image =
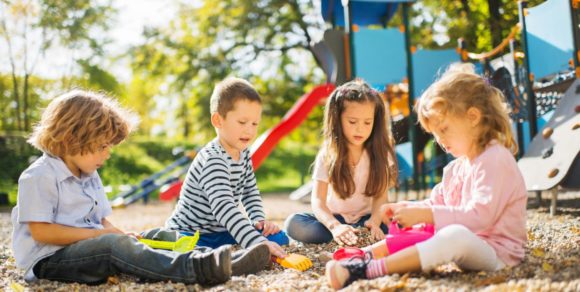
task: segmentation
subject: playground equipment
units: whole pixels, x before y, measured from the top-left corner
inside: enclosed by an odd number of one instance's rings
[[[436,143],[430,143],[427,135],[418,128],[415,114],[410,110],[419,96],[435,79],[439,72],[452,63],[460,61],[467,62],[469,58],[480,61],[482,71],[486,71],[493,84],[502,90],[508,99],[517,131],[518,143],[523,154],[520,165],[529,190],[543,190],[558,187],[577,187],[578,169],[578,148],[561,148],[563,144],[576,145],[578,140],[577,119],[578,98],[576,78],[580,75],[578,45],[578,2],[574,0],[549,0],[536,7],[527,9],[527,1],[520,1],[520,23],[501,44],[490,52],[481,54],[469,53],[461,43],[458,50],[434,50],[416,49],[410,44],[409,27],[409,10],[414,0],[353,0],[349,1],[323,0],[321,7],[323,18],[333,24],[333,29],[326,30],[321,41],[310,46],[315,58],[327,75],[327,84],[319,86],[301,97],[284,117],[279,124],[259,137],[251,148],[253,166],[256,170],[281,138],[298,126],[312,109],[318,104],[338,85],[356,76],[364,79],[377,89],[386,91],[386,96],[393,95],[389,101],[399,105],[394,125],[400,182],[404,184],[411,180],[415,189],[424,189],[428,187],[425,180],[429,173],[431,185],[436,179],[435,171],[448,162],[451,158],[438,152]],[[550,182],[531,184],[537,177],[531,174],[539,170],[548,163],[553,163],[552,167],[558,169],[558,173],[549,178]],[[398,11],[401,6],[403,25],[399,28],[388,28],[384,25]],[[312,184],[306,184],[290,196],[295,199],[303,197],[311,192]],[[550,139],[540,138],[536,134],[546,123],[552,130]],[[175,198],[179,193],[180,185],[176,184],[166,193],[162,191],[162,198]],[[523,53],[516,53],[514,41],[516,33],[522,33]],[[509,46],[510,53],[495,59],[502,51]],[[575,67],[575,75],[565,72],[571,67]],[[555,211],[555,194],[552,201]]]
[[[319,104],[324,98],[328,97],[335,88],[333,84],[324,84],[316,87],[308,93],[303,95],[286,114],[276,126],[268,130],[257,138],[255,142],[251,146],[250,150],[253,166],[255,170],[259,168],[264,159],[268,156],[279,141],[304,121],[313,108]]]
[[[113,207],[124,207],[141,199],[147,202],[150,194],[154,191],[165,185],[171,184],[179,180],[179,177],[183,175],[187,170],[190,162],[196,154],[196,151],[190,151],[162,170],[141,181],[138,185],[131,186],[130,189],[118,195],[110,202]],[[165,176],[176,169],[178,169],[176,172],[168,176]],[[177,168],[181,167],[181,169]]]
[[[544,92],[565,91],[560,97],[559,103],[554,111],[544,114],[547,122],[541,131],[543,124],[536,122],[537,107],[536,98],[529,98],[529,132],[532,139],[518,163],[528,190],[537,192],[538,202],[541,202],[541,191],[550,190],[552,195],[550,213],[554,214],[556,210],[558,187],[580,189],[580,165],[579,161],[580,143],[580,80],[580,61],[578,19],[579,6],[577,1],[549,0],[533,8],[527,8],[527,2],[520,1],[520,22],[522,26],[522,43],[525,55],[524,64],[529,76],[525,78],[527,95],[533,97],[533,86],[539,86],[537,81],[550,80],[549,85],[544,87]],[[576,74],[565,74],[571,70]]]

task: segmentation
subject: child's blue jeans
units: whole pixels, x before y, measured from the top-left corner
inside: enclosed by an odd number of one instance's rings
[[[97,284],[105,282],[109,276],[121,273],[133,275],[145,280],[182,282],[188,284],[198,283],[203,284],[216,284],[226,282],[231,276],[224,271],[208,269],[208,260],[215,260],[213,255],[197,251],[182,253],[172,251],[152,249],[141,243],[134,238],[126,235],[116,234],[107,234],[94,238],[80,241],[63,248],[51,256],[42,260],[34,266],[34,272],[37,278],[68,282],[75,282],[91,284]]]
[[[285,224],[285,228],[289,236],[295,240],[305,243],[312,243],[316,244],[332,242],[333,238],[332,233],[311,213],[296,213],[287,218]],[[364,222],[368,220],[371,215],[369,214],[362,217],[356,222],[348,225],[355,227],[360,227],[364,226]],[[344,218],[338,214],[334,214],[334,216],[341,224],[345,224]],[[386,235],[388,231],[388,227],[381,223],[381,229]]]
[[[238,244],[231,234],[226,231],[225,232],[221,232],[200,234],[200,237],[197,243],[198,246],[204,246],[212,248],[216,248],[223,245],[229,244],[231,245]],[[273,234],[265,237],[270,241],[275,242],[280,245],[289,245],[289,239],[285,232],[281,230],[279,233]],[[181,232],[182,235],[192,235],[192,233],[185,232]]]

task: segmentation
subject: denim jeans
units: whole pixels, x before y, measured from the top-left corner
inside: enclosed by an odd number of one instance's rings
[[[90,284],[97,284],[105,282],[109,276],[121,273],[133,275],[145,280],[182,282],[188,284],[197,283],[202,284],[215,284],[222,283],[228,280],[230,275],[220,270],[204,268],[208,265],[208,260],[215,260],[213,255],[196,251],[184,253],[150,248],[133,238],[126,235],[114,234],[106,234],[95,238],[80,241],[58,250],[55,254],[42,260],[34,266],[34,272],[37,278],[68,282],[76,282]]]
[[[288,235],[295,240],[305,243],[313,243],[318,244],[331,242],[333,239],[332,233],[311,213],[296,213],[287,218],[285,224],[285,228]],[[356,222],[348,225],[355,227],[360,227],[364,226],[364,222],[368,220],[371,215],[369,214],[362,217]],[[344,218],[338,214],[334,214],[334,216],[341,224],[345,224]],[[381,223],[381,228],[385,235],[388,231],[387,226]]]
[[[219,232],[213,233],[201,234],[199,239],[197,245],[201,247],[205,247],[216,248],[220,246],[228,244],[232,245],[237,244],[236,240],[233,237],[229,232],[225,231],[226,232]],[[281,230],[280,232],[266,236],[269,241],[275,242],[280,245],[289,245],[289,239],[285,232]],[[191,233],[182,232],[181,235],[191,235]]]

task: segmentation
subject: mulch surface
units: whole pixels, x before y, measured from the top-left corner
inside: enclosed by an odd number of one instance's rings
[[[416,273],[387,276],[372,280],[360,280],[345,288],[344,291],[390,291],[439,290],[534,291],[580,291],[580,193],[562,195],[558,203],[558,215],[551,217],[546,207],[528,209],[528,241],[525,260],[518,266],[491,273],[462,271],[452,264],[442,266],[429,273]],[[5,210],[0,215],[0,287],[4,287],[4,291],[18,290],[47,291],[196,291],[200,290],[217,291],[327,291],[332,290],[326,282],[324,275],[324,267],[330,253],[338,247],[333,243],[322,245],[305,245],[293,242],[287,247],[287,251],[308,256],[313,262],[313,267],[305,272],[300,272],[283,268],[274,264],[258,274],[241,277],[234,277],[223,285],[208,287],[167,282],[145,283],[131,276],[121,275],[109,278],[108,283],[96,286],[89,286],[74,283],[70,284],[43,280],[30,284],[23,281],[22,272],[16,268],[11,250],[11,232],[10,213]],[[147,205],[135,204],[123,209],[116,209],[109,220],[124,230],[135,230],[139,231],[163,225],[164,221],[170,214],[173,207],[171,203],[154,202]],[[265,196],[264,201],[266,212],[271,220],[281,223],[290,213],[308,211],[309,206],[288,200],[286,196]],[[358,246],[364,246],[370,243],[367,230],[362,229]]]

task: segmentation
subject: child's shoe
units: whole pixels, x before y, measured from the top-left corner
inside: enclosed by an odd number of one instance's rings
[[[347,286],[353,282],[360,279],[367,279],[366,272],[367,266],[371,260],[370,258],[362,256],[356,256],[347,260],[337,261],[331,261],[326,264],[326,276],[328,281],[332,288],[337,290]]]
[[[337,261],[354,257],[364,257],[365,255],[365,251],[359,248],[355,247],[342,247],[344,248],[340,248],[333,253],[333,259]]]
[[[238,276],[248,274],[254,274],[264,269],[264,267],[270,263],[270,252],[268,247],[265,243],[261,243],[246,249],[235,251],[232,255],[232,276]]]
[[[193,269],[195,276],[198,280],[197,282],[202,285],[214,285],[227,282],[231,277],[232,269],[231,245],[224,245],[208,252],[192,253]]]

